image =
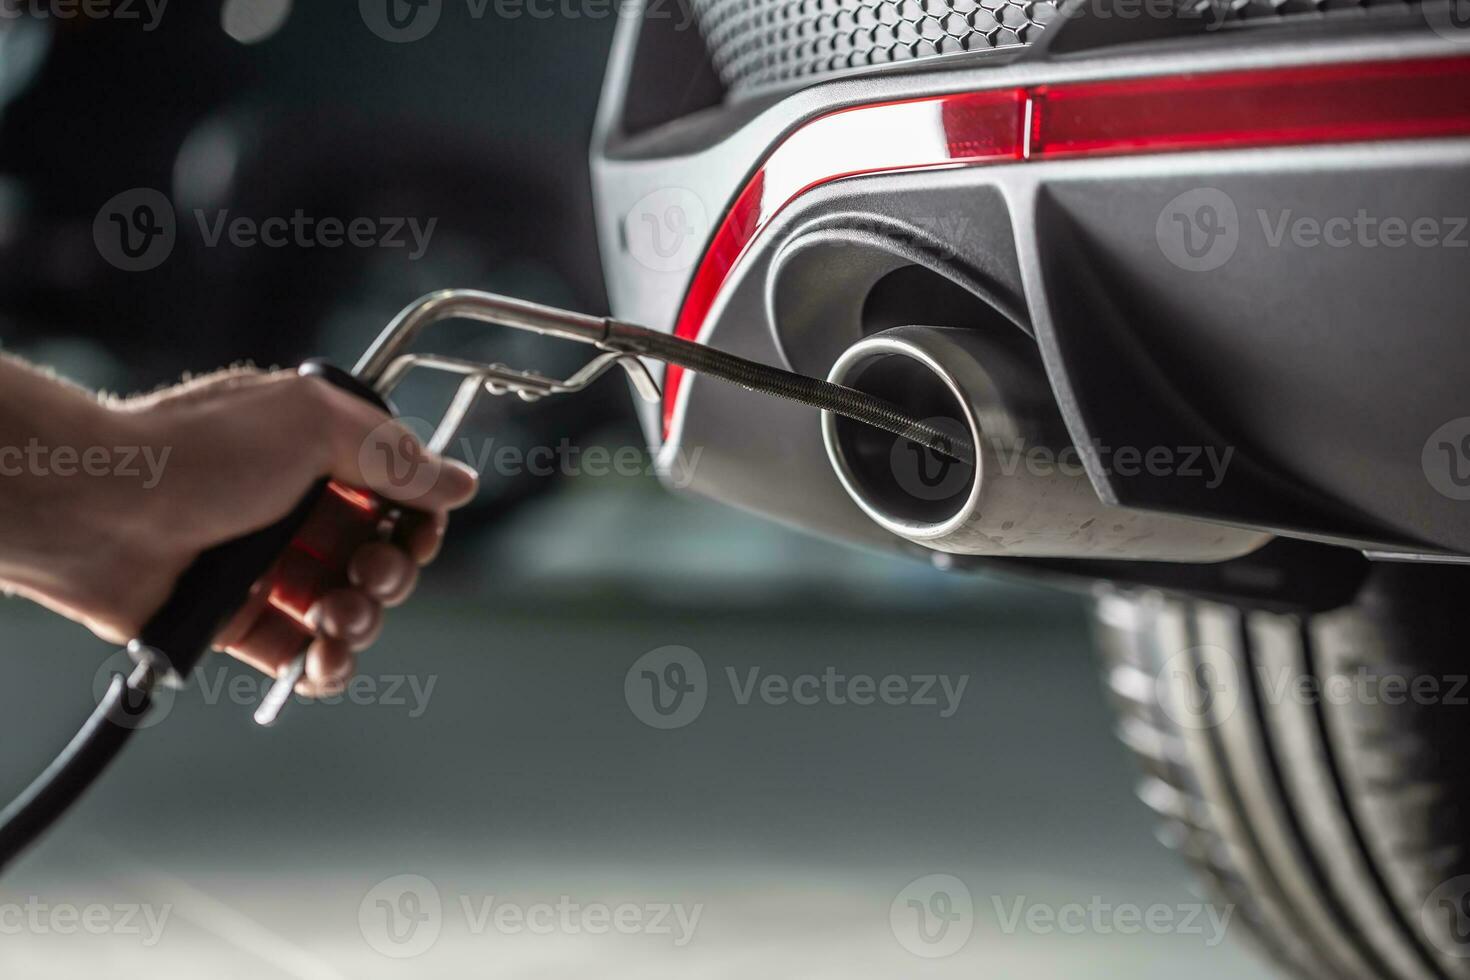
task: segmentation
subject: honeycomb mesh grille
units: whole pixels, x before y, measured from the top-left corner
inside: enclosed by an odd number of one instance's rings
[[[1049,0],[712,0],[693,0],[698,21],[717,71],[732,93],[839,71],[952,53],[1018,46],[1034,41],[1043,25],[1056,14],[1057,4]]]
[[[732,96],[841,71],[961,52],[1010,48],[1031,44],[1058,14],[1059,0],[691,0],[716,70]],[[1178,0],[1216,22],[1269,19],[1357,10],[1368,7],[1412,7],[1416,0]]]

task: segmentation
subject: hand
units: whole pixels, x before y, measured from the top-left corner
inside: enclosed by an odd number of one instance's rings
[[[70,438],[78,446],[138,447],[138,458],[149,461],[136,478],[56,477],[40,509],[51,517],[57,560],[19,589],[117,643],[133,637],[170,592],[178,576],[201,551],[278,521],[322,476],[402,502],[425,515],[392,541],[361,545],[345,564],[345,585],[328,591],[303,617],[268,604],[266,591],[258,588],[216,639],[216,646],[275,677],[309,640],[307,671],[297,691],[315,697],[341,690],[354,671],[356,654],[374,642],[381,630],[383,609],[403,602],[415,586],[419,567],[437,555],[450,511],[473,497],[477,478],[467,466],[429,455],[407,429],[367,403],[320,380],[285,372],[267,373],[236,370],[82,414]],[[406,471],[415,477],[406,481],[387,478]]]

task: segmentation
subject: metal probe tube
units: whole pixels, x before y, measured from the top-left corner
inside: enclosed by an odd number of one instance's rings
[[[965,438],[941,430],[920,419],[914,418],[893,403],[853,388],[738,357],[698,343],[632,325],[612,321],[608,346],[639,353],[756,391],[858,421],[917,443],[935,452],[972,464],[975,459],[974,446]]]
[[[465,318],[525,329],[551,336],[593,344],[601,349],[649,357],[756,391],[850,418],[912,441],[944,455],[974,463],[974,448],[968,441],[946,433],[885,400],[858,390],[732,355],[692,341],[612,319],[580,314],[473,290],[443,290],[424,297],[400,313],[359,361],[353,372],[363,381],[379,389],[392,363],[428,325],[445,319]]]

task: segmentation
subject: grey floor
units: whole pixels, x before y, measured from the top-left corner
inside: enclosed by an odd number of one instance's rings
[[[254,730],[248,717],[260,688],[247,670],[211,663],[59,831],[0,882],[0,974],[7,977],[298,978],[453,977],[1022,977],[1235,978],[1265,975],[1226,919],[1222,943],[1186,873],[1155,841],[1100,694],[1080,599],[1000,583],[936,578],[909,566],[841,551],[718,510],[620,486],[553,496],[431,580],[424,596],[394,617],[354,704],[294,706],[277,730]],[[69,734],[89,706],[93,678],[109,651],[81,631],[14,601],[0,607],[8,682],[0,693],[0,792],[9,795]],[[829,667],[848,674],[968,677],[956,711],[942,718],[937,705],[740,703],[728,677],[819,675]],[[625,700],[624,677],[640,655],[670,644],[696,650],[709,673],[707,704],[694,722],[672,731],[646,726]],[[612,512],[637,542],[604,534]],[[1153,908],[1155,926],[1139,925],[1127,911]],[[638,535],[640,523],[669,530],[662,540]]]

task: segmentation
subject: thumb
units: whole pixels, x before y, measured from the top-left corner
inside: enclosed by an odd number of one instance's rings
[[[461,506],[473,497],[478,480],[472,468],[429,451],[403,420],[392,418],[374,406],[323,381],[313,380],[321,389],[328,406],[329,461],[327,474],[334,480],[372,491],[383,497],[428,512],[443,511]]]

